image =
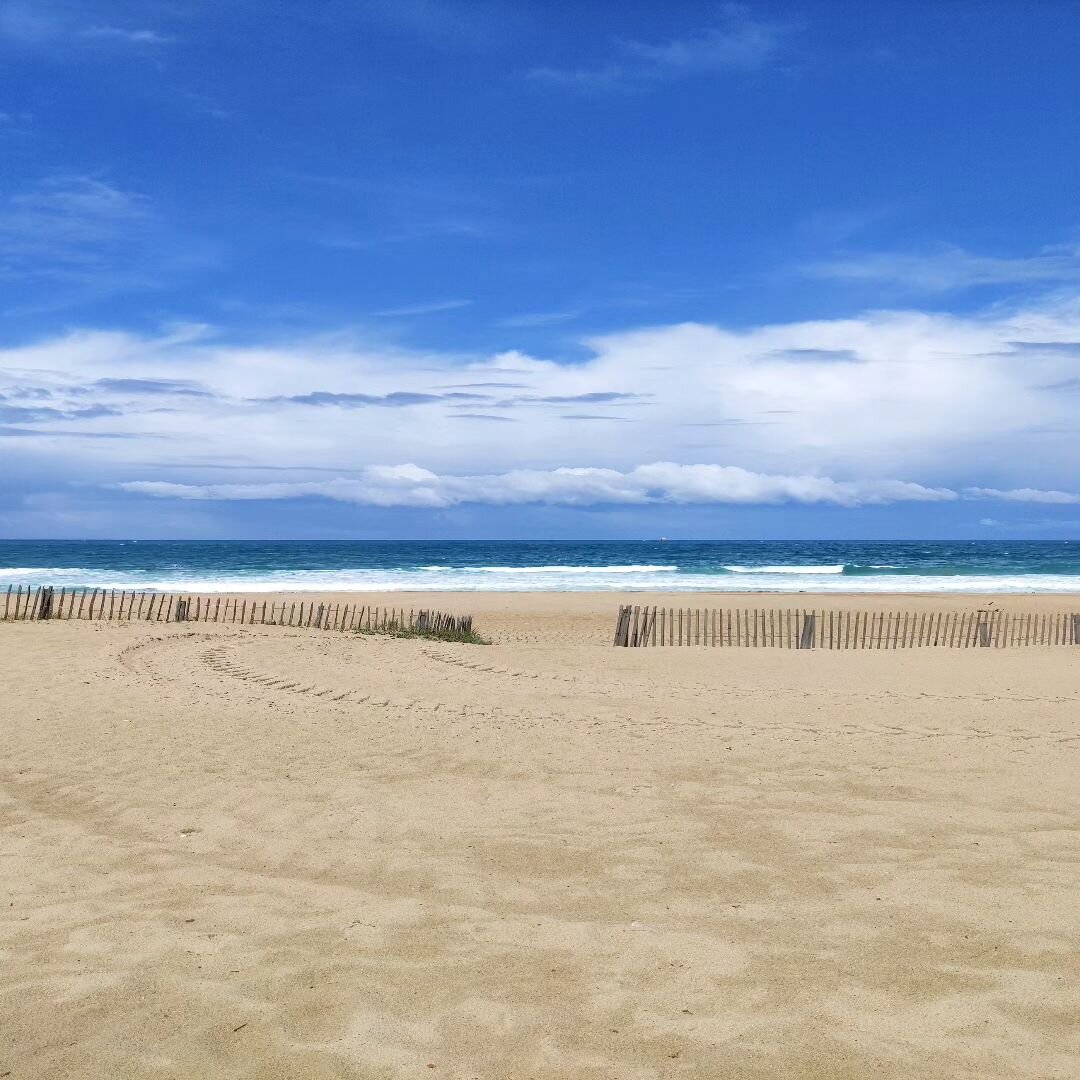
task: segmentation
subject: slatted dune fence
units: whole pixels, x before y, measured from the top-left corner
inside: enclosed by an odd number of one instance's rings
[[[1080,614],[1058,613],[1027,614],[991,609],[946,612],[818,610],[794,609],[691,609],[623,605],[619,610],[613,645],[627,647],[690,646],[719,647],[762,647],[800,649],[897,649],[923,647],[990,648],[1080,644]]]
[[[262,601],[253,598],[89,589],[8,586],[4,598],[2,621],[80,620],[223,623],[249,625],[266,625],[360,631],[468,634],[472,632],[472,616],[430,611],[355,604],[331,604],[315,601]]]

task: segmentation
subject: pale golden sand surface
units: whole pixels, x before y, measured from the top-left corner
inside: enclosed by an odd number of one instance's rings
[[[612,649],[616,605],[646,596],[461,595],[370,599],[474,613],[490,648],[270,627],[119,623],[0,624],[0,857],[0,1077],[327,1078],[973,1077],[1078,1078],[1080,1065],[1080,647],[831,653],[751,649]],[[738,598],[740,606],[982,607],[985,598]],[[1077,597],[994,600],[1015,610],[1080,610]],[[720,606],[733,598],[681,596],[673,605]]]

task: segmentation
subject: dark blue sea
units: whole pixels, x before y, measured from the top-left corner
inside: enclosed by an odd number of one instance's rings
[[[875,592],[1080,592],[1080,543],[1057,542],[871,543],[835,542],[754,543],[632,542],[346,542],[0,541],[0,588],[8,584],[204,592],[291,590],[332,591],[388,590],[537,591],[754,591]]]

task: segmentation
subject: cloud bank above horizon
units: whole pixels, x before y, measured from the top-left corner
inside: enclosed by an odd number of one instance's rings
[[[1080,449],[1080,433],[1073,421],[1080,385],[1080,302],[1059,300],[1053,304],[963,317],[900,311],[869,313],[858,318],[772,325],[737,331],[699,323],[651,327],[590,339],[588,360],[564,364],[515,351],[477,357],[372,346],[351,333],[283,344],[244,345],[218,339],[208,326],[180,326],[156,336],[83,330],[0,352],[0,436],[31,472],[74,478],[80,487],[123,492],[132,499],[214,502],[319,499],[377,507],[727,505],[813,504],[852,508],[893,503],[976,500],[1061,505],[1079,502],[1073,464]]]

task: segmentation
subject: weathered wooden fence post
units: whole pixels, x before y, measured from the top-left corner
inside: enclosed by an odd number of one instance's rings
[[[815,646],[816,628],[816,613],[810,612],[804,615],[798,647],[800,649],[813,649]]]

